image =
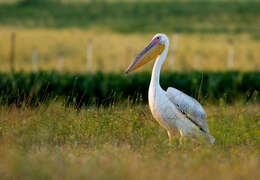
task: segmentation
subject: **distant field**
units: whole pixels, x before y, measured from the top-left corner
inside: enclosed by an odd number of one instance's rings
[[[36,28],[30,29],[26,28],[6,27],[0,27],[0,58],[1,62],[0,71],[9,71],[10,45],[11,32],[16,32],[15,69],[28,71],[32,71],[32,48],[37,49],[39,64],[39,69],[46,70],[55,69],[59,69],[58,57],[62,54],[63,60],[63,70],[67,71],[80,72],[101,70],[117,72],[125,70],[130,63],[140,51],[144,48],[154,35],[154,33],[147,33],[143,34],[139,33],[123,34],[112,32],[102,29],[98,29],[84,30],[72,28],[59,30],[55,29]],[[260,70],[260,53],[259,49],[260,45],[260,41],[252,38],[249,34],[238,34],[234,35],[222,34],[186,34],[181,33],[178,38],[177,45],[176,55],[173,63],[172,58],[172,46],[169,51],[168,60],[165,62],[164,69],[175,70],[189,70],[193,69],[202,70],[225,70],[229,69],[227,58],[228,60],[229,39],[232,38],[234,42],[234,52],[233,65],[232,69],[245,70]],[[87,54],[87,44],[91,42],[93,50],[93,61],[91,66],[87,66],[86,58]],[[139,70],[151,70],[153,63],[149,63]],[[172,44],[173,33],[168,33],[168,35]]]
[[[208,121],[211,133],[216,139],[216,143],[213,147],[200,141],[192,141],[186,138],[184,145],[179,145],[178,136],[174,137],[174,142],[171,147],[168,143],[167,134],[152,117],[148,106],[131,104],[126,102],[119,105],[115,104],[107,108],[98,108],[94,107],[77,111],[71,107],[67,107],[58,102],[53,102],[48,105],[42,105],[37,108],[22,107],[24,108],[0,106],[0,173],[1,179],[114,179],[196,179],[250,179],[256,179],[260,176],[259,168],[260,164],[259,153],[260,138],[259,133],[259,126],[260,108],[259,104],[238,102],[229,107],[221,102],[216,105],[205,105],[208,116]]]
[[[221,70],[234,69],[246,71],[260,69],[260,28],[260,1],[217,1],[213,0],[203,1],[155,1],[151,2],[143,1],[104,1],[90,2],[86,0],[52,2],[29,5],[22,4],[15,0],[9,3],[4,0],[0,2],[0,58],[1,62],[0,71],[9,71],[10,47],[10,40],[11,32],[16,32],[15,70],[31,71],[33,67],[32,62],[32,50],[36,49],[38,64],[38,68],[43,70],[58,69],[65,71],[94,71],[98,70],[111,71],[123,71],[157,32],[167,33],[172,43],[174,31],[179,31],[177,49],[173,63],[172,49],[170,49],[168,60],[165,64],[164,69],[181,71],[194,69],[199,70]],[[87,54],[86,47],[91,41],[93,52],[93,62],[88,66],[86,60]],[[230,55],[230,38],[234,43],[233,65],[229,66],[227,60]],[[151,70],[152,63],[146,66],[141,70]]]
[[[134,32],[172,32],[178,29],[179,31],[189,33],[248,33],[255,38],[259,39],[260,15],[260,1],[241,1],[237,2],[223,1],[177,1],[172,2],[168,1],[160,2],[139,2],[123,1],[117,2],[98,1],[90,3],[79,2],[75,3],[46,3],[37,5],[6,4],[0,3],[0,25],[22,27],[72,28],[89,28],[96,27],[109,29],[114,31],[127,33]]]

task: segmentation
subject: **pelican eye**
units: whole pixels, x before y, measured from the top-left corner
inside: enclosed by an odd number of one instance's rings
[[[155,39],[160,39],[160,37],[158,37]]]

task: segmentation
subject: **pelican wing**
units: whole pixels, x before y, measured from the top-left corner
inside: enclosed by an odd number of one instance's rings
[[[195,99],[182,92],[177,89],[170,87],[169,87],[166,92],[167,96],[172,103],[176,106],[179,111],[180,111],[185,115],[196,125],[203,131],[209,134],[209,130],[208,127],[206,120],[206,114],[204,110],[198,101]]]

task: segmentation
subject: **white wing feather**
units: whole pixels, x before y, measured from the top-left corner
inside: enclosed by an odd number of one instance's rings
[[[167,96],[172,103],[175,104],[176,107],[190,119],[195,123],[205,132],[209,134],[209,131],[208,126],[206,120],[206,113],[200,104],[197,100],[191,97],[175,88],[169,87],[166,92]]]

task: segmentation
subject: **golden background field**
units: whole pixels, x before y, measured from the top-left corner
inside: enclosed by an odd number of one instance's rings
[[[30,29],[6,27],[1,27],[0,30],[1,37],[0,42],[0,56],[1,62],[0,71],[10,71],[10,51],[11,33],[15,32],[16,36],[15,59],[15,70],[19,70],[32,71],[32,48],[37,49],[39,64],[39,69],[43,70],[58,69],[58,57],[62,54],[64,65],[63,71],[84,72],[89,71],[86,64],[87,48],[87,44],[91,42],[93,50],[93,64],[91,71],[99,70],[116,72],[125,70],[130,63],[135,57],[149,42],[154,35],[153,33],[149,33],[143,34],[139,33],[124,34],[98,29],[93,30],[75,29],[65,29],[61,30],[53,29],[44,29],[38,28]],[[235,35],[219,34],[178,34],[176,54],[173,65],[171,61],[172,57],[172,45],[168,55],[168,59],[164,65],[164,69],[180,71],[196,69],[199,70],[211,70],[216,71],[229,69],[227,60],[228,56],[229,40],[232,39],[234,43],[234,65],[231,69],[247,71],[260,69],[260,42],[251,38],[251,36],[244,34]],[[140,70],[151,70],[153,63],[149,63]],[[174,34],[167,34],[170,39],[171,46]]]

